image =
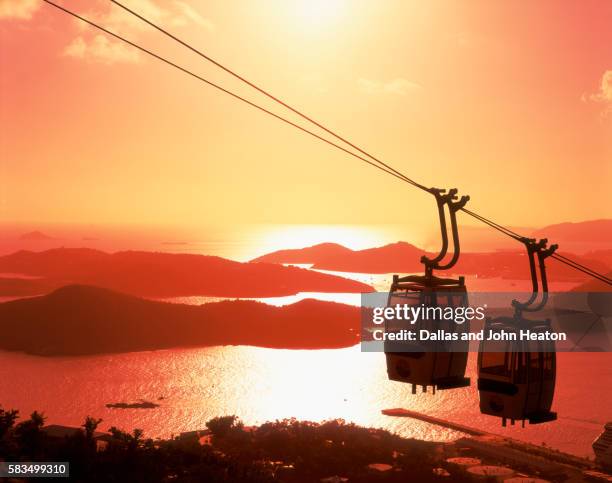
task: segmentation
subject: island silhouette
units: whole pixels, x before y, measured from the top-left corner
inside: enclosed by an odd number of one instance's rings
[[[372,287],[363,283],[337,276],[315,272],[296,267],[287,267],[275,264],[262,264],[242,263],[214,256],[136,251],[109,253],[87,248],[59,248],[39,252],[23,251],[0,257],[0,273],[27,275],[27,279],[9,276],[0,279],[0,295],[11,296],[40,295],[68,284],[81,284],[98,286],[134,295],[159,298],[197,295],[225,297],[268,297],[294,295],[299,292],[334,292],[357,293],[371,291]]]
[[[353,250],[335,243],[324,243],[300,249],[279,250],[256,258],[251,262],[260,263],[292,263],[313,264],[313,268],[327,270],[350,272],[375,273],[409,272],[422,270],[420,259],[426,252],[408,243],[402,241],[380,247],[371,248],[360,250]]]
[[[531,237],[539,238],[547,237],[560,243],[591,243],[599,241],[609,245],[612,241],[612,219],[599,219],[577,222],[566,222],[548,225],[536,230],[532,232]]]
[[[404,273],[419,272],[424,269],[420,260],[422,256],[431,254],[405,242],[398,242],[380,247],[357,250],[352,250],[341,245],[330,243],[326,243],[300,249],[282,250],[273,252],[254,259],[251,263],[310,264],[316,269],[344,272],[381,273]],[[457,273],[477,276],[481,278],[529,279],[528,264],[523,250],[475,253],[463,253],[453,271]],[[612,261],[612,250],[591,251],[587,255],[567,254],[570,258],[601,272],[609,272]],[[548,267],[550,278],[556,281],[578,281],[586,280],[588,276],[565,265],[551,262]]]
[[[272,348],[303,349],[338,348],[352,346],[359,342],[359,308],[337,303],[307,299],[288,306],[277,307],[254,301],[239,300],[210,303],[198,306],[167,303],[148,300],[97,287],[71,284],[47,295],[0,303],[0,349],[48,356],[111,353],[184,347],[199,347],[221,345],[247,345]]]

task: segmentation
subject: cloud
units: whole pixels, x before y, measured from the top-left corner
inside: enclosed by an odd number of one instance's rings
[[[151,21],[165,27],[182,27],[190,25],[196,25],[204,27],[208,32],[213,32],[215,27],[211,20],[205,18],[190,5],[180,0],[163,1],[157,0],[132,0],[125,2],[126,6]],[[88,17],[102,24],[113,31],[130,32],[150,31],[151,27],[133,15],[117,6],[112,5],[102,13],[89,12]]]
[[[396,78],[386,82],[377,81],[364,78],[359,78],[357,81],[358,86],[361,91],[370,94],[384,94],[404,96],[412,92],[418,91],[423,88],[419,84],[410,81],[404,78]]]
[[[215,26],[213,22],[208,19],[201,16],[193,7],[186,3],[181,1],[175,1],[175,6],[182,15],[174,17],[174,25],[184,25],[187,23],[191,22],[205,28],[211,33],[215,31]]]
[[[87,41],[81,36],[77,37],[68,45],[64,49],[63,54],[70,57],[109,64],[115,63],[126,62],[131,63],[136,62],[140,59],[139,54],[135,49],[117,41],[112,41],[102,34],[98,34]]]
[[[602,104],[604,109],[602,114],[605,116],[612,115],[612,70],[606,70],[603,74],[600,82],[600,86],[597,92],[590,94],[586,94],[582,96],[583,101],[589,101]]]
[[[109,64],[121,62],[138,62],[142,57],[134,48],[126,45],[120,41],[105,36],[96,32],[96,30],[80,21],[75,21],[81,33],[64,48],[63,54],[70,57]],[[200,26],[210,33],[214,32],[215,26],[211,21],[205,18],[190,5],[180,0],[126,0],[126,6],[151,21],[163,27],[182,27],[192,25]],[[117,6],[111,5],[103,10],[84,12],[84,16],[118,34],[125,36],[130,40],[137,41],[140,36],[146,32],[151,32],[151,27],[133,15]]]
[[[603,75],[600,83],[600,87],[599,91],[594,94],[590,96],[591,100],[601,102],[612,103],[612,70],[606,70]]]
[[[9,18],[25,20],[29,20],[40,6],[39,0],[0,0],[0,19]]]

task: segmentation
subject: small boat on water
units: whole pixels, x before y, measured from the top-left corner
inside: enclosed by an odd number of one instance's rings
[[[603,431],[593,443],[592,447],[596,456],[596,461],[608,470],[612,470],[612,422],[608,422],[604,427]]]

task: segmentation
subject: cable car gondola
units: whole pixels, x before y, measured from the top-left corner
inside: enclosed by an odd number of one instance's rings
[[[514,316],[486,319],[484,328],[485,332],[484,340],[480,342],[478,362],[478,385],[481,413],[502,418],[502,425],[506,426],[508,418],[512,424],[517,420],[534,424],[557,420],[557,413],[550,411],[554,394],[556,374],[556,355],[554,338],[546,338],[546,333],[552,332],[550,320],[531,320],[524,317],[524,312],[537,312],[545,306],[548,296],[548,287],[544,260],[556,250],[556,244],[546,248],[547,240],[543,239],[536,243],[534,239],[522,238],[528,253],[533,289],[531,297],[524,303],[513,300]],[[535,260],[537,254],[542,288],[542,297],[539,303],[534,305],[538,295],[538,285]],[[530,331],[535,337],[527,339],[521,337],[521,331]],[[496,336],[493,341],[491,335]]]
[[[422,257],[421,261],[425,267],[425,274],[401,277],[394,275],[388,298],[388,306],[402,305],[441,308],[467,307],[468,302],[467,289],[463,278],[441,278],[433,275],[433,270],[448,270],[456,264],[460,254],[456,212],[464,207],[470,197],[464,196],[457,200],[457,189],[446,190],[431,188],[429,192],[434,195],[437,204],[442,238],[442,248],[435,258]],[[430,385],[433,390],[465,387],[470,385],[470,379],[465,376],[467,361],[468,342],[459,340],[455,341],[407,342],[390,342],[385,340],[385,351],[388,376],[390,380],[412,384],[412,392],[416,394],[416,387],[420,385],[425,393]],[[412,324],[400,323],[387,320],[385,328],[386,332],[395,332],[405,329],[418,333],[422,329],[432,330],[443,329],[446,333],[459,332],[469,332],[469,322],[458,323],[454,320],[446,320],[440,317],[426,318],[421,317]],[[449,212],[454,251],[450,260],[446,264],[441,263],[447,253],[449,244],[445,211]]]

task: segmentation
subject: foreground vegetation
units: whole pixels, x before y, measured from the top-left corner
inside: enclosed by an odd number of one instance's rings
[[[311,482],[333,477],[327,481],[365,482],[370,481],[415,481],[422,482],[448,480],[434,471],[440,458],[436,444],[403,438],[383,430],[364,428],[339,420],[317,423],[298,421],[294,419],[272,422],[248,429],[234,416],[216,418],[208,422],[206,442],[195,434],[166,440],[145,438],[142,431],[137,429],[128,433],[113,427],[101,438],[97,430],[101,420],[88,417],[81,428],[70,436],[51,438],[45,432],[43,415],[35,411],[27,420],[17,423],[18,411],[0,409],[0,461],[69,461],[71,481],[94,482],[266,482],[274,481]],[[381,471],[367,466],[374,463],[391,465],[392,469]]]

